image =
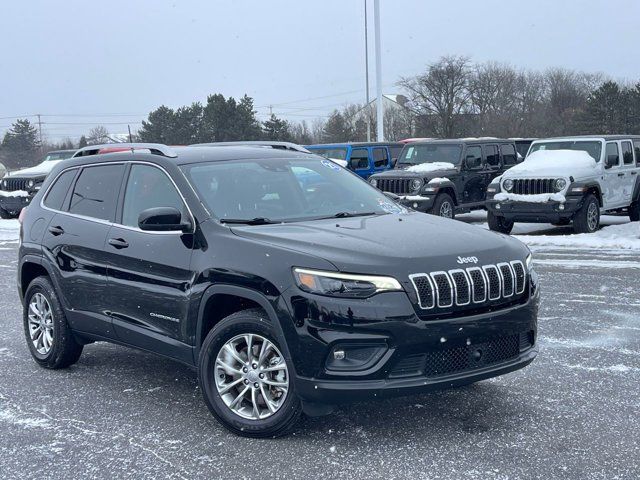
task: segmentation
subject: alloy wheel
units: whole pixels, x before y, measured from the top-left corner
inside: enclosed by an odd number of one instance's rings
[[[44,295],[38,292],[32,296],[29,304],[28,319],[29,332],[31,341],[37,352],[42,355],[47,355],[51,349],[53,342],[54,327],[52,310],[48,301]]]
[[[214,371],[216,387],[221,399],[232,412],[243,418],[253,420],[259,420],[267,418],[276,413],[284,403],[289,387],[289,378],[287,366],[284,358],[278,348],[265,337],[254,334],[245,334],[235,336],[224,344],[218,353]]]
[[[443,202],[440,207],[439,215],[445,218],[449,218],[449,219],[453,217],[453,209],[451,203],[447,202]]]
[[[595,231],[598,225],[598,209],[599,211],[598,205],[594,202],[589,204],[587,212],[587,224],[590,231]]]

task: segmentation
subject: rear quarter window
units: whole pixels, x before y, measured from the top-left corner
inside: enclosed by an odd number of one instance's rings
[[[68,193],[74,179],[77,173],[77,169],[72,169],[65,172],[58,176],[49,190],[43,202],[46,207],[56,210],[65,210],[67,205],[63,205],[65,199]]]
[[[116,204],[124,170],[124,166],[120,164],[87,167],[83,168],[75,184],[68,212],[75,214],[103,220],[113,220],[115,216]]]

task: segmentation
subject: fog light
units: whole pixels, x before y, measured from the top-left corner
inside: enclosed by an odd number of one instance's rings
[[[413,203],[413,208],[416,209],[418,208],[418,203],[416,202]]]
[[[361,371],[370,368],[380,360],[388,350],[386,344],[382,343],[378,343],[374,344],[370,343],[352,343],[337,345],[333,347],[326,360],[326,369],[329,371]]]
[[[559,210],[563,210],[565,209],[565,205],[564,204],[560,204],[558,207]]]
[[[498,210],[502,209],[501,208],[501,205],[500,204],[496,204],[495,208]]]
[[[334,350],[333,354],[333,358],[336,360],[344,360],[345,358],[345,354],[344,350]]]

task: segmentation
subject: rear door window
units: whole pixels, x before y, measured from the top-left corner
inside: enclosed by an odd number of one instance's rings
[[[517,156],[515,148],[513,145],[505,144],[500,146],[503,162],[505,166],[514,166],[517,162]]]
[[[365,170],[369,168],[369,156],[368,149],[364,148],[354,148],[351,153],[350,160],[350,167],[354,170]]]
[[[635,163],[634,161],[633,150],[632,145],[630,141],[623,141],[621,144],[622,148],[622,152],[623,162],[626,165],[631,165]]]
[[[474,170],[482,168],[482,152],[480,146],[469,146],[466,150],[465,155],[467,164],[473,164],[477,165]]]
[[[77,173],[77,169],[72,169],[61,174],[55,181],[48,192],[44,201],[44,205],[49,208],[56,210],[66,210],[66,205],[64,205],[64,201],[68,193],[74,179]]]
[[[606,144],[606,154],[607,160],[609,156],[616,156],[617,158],[617,163],[614,165],[618,165],[620,164],[619,153],[618,144],[615,142],[611,142]]]
[[[633,144],[634,148],[636,163],[639,164],[640,164],[640,140],[634,140]]]
[[[103,220],[114,221],[118,194],[122,179],[124,168],[123,164],[113,164],[83,168],[75,184],[68,212],[75,214]]]
[[[498,148],[497,145],[485,145],[483,148],[485,153],[486,161],[487,165],[492,168],[498,168],[500,164],[500,160],[498,152]]]
[[[387,152],[386,148],[382,147],[377,147],[373,149],[374,168],[384,168],[389,165],[389,161]]]

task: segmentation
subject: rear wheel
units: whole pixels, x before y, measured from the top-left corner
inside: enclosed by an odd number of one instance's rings
[[[431,211],[432,214],[445,218],[454,219],[455,217],[455,206],[452,198],[448,193],[442,193],[437,196],[433,207]]]
[[[34,360],[42,367],[53,369],[65,368],[77,362],[83,350],[83,346],[77,343],[68,325],[64,312],[53,287],[48,277],[41,276],[33,280],[27,289],[24,301],[24,311],[23,318],[25,335],[29,349]]]
[[[629,206],[628,210],[629,216],[631,221],[640,221],[640,201],[636,201]]]
[[[291,367],[282,353],[282,348],[277,342],[273,327],[262,310],[252,309],[235,313],[225,318],[210,331],[203,344],[199,360],[199,380],[207,405],[212,413],[226,428],[239,435],[251,437],[275,437],[285,435],[294,427],[302,412],[301,403],[295,391]]]
[[[592,194],[588,194],[579,210],[576,213],[573,220],[573,228],[576,233],[592,233],[598,230],[600,223],[600,206],[597,198]]]
[[[503,217],[497,216],[490,211],[489,210],[487,218],[490,230],[501,233],[506,234],[510,234],[514,226],[514,222],[507,220]]]

